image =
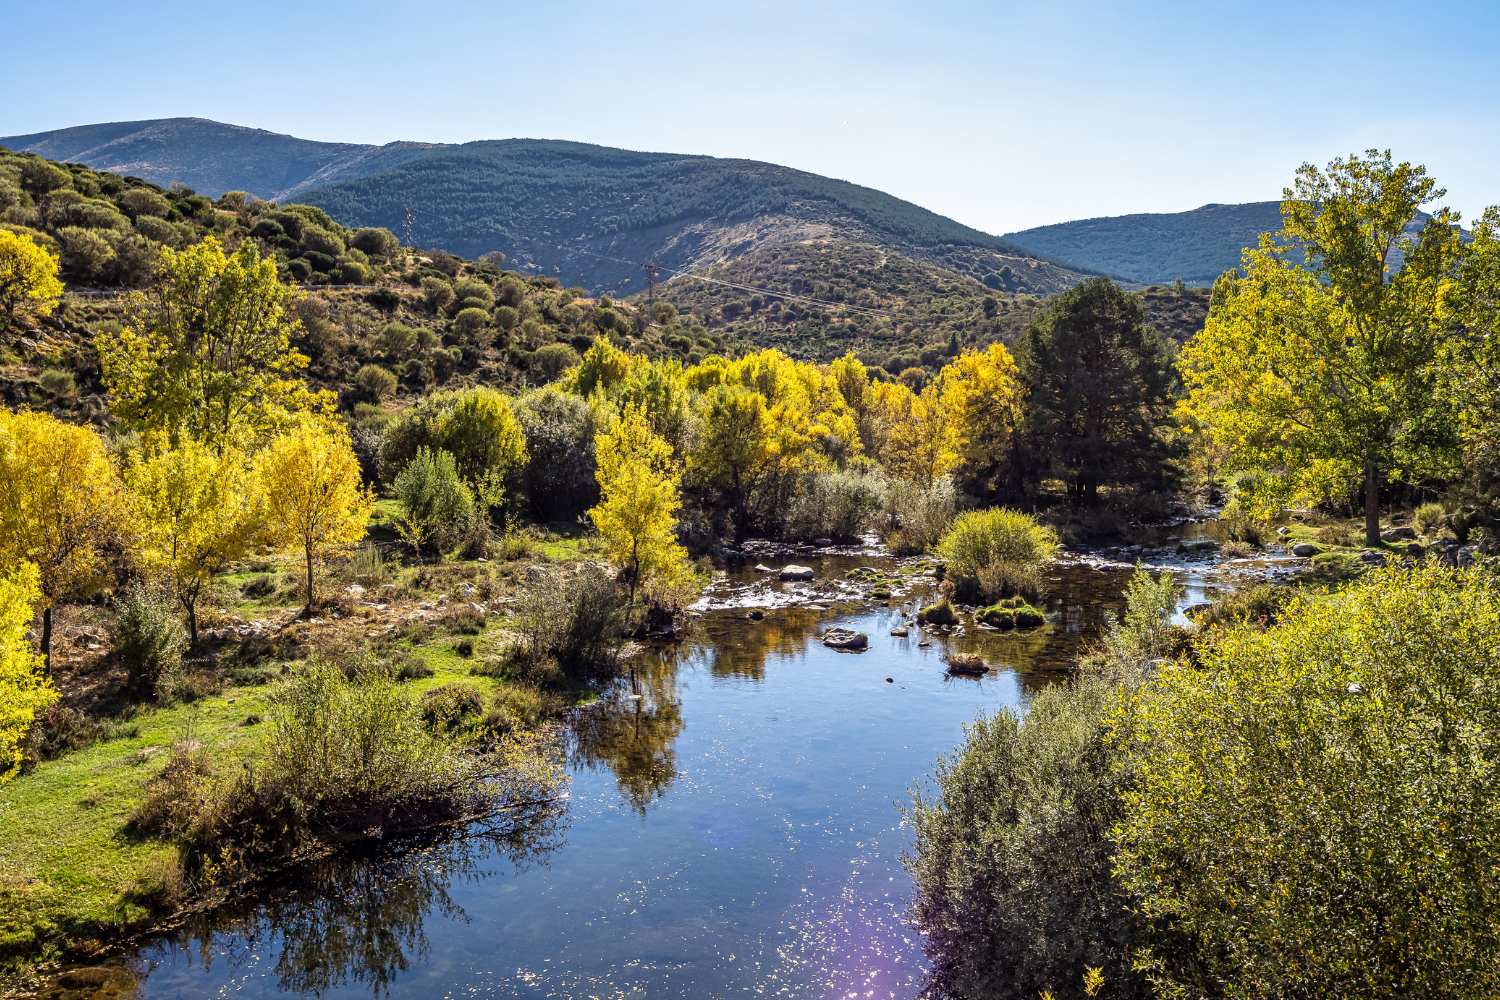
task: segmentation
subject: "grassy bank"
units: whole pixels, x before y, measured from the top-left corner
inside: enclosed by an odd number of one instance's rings
[[[379,584],[338,586],[332,606],[314,620],[298,620],[295,590],[279,585],[292,569],[275,563],[241,567],[221,579],[223,602],[210,630],[221,637],[248,630],[251,638],[218,640],[208,661],[194,667],[208,691],[187,703],[114,705],[97,741],[37,764],[0,789],[0,969],[69,954],[89,954],[193,901],[196,890],[186,884],[175,843],[131,832],[130,820],[176,747],[197,746],[219,774],[233,776],[262,753],[274,687],[306,662],[309,650],[324,644],[380,645],[383,656],[401,664],[402,690],[415,697],[446,684],[462,683],[488,702],[526,684],[497,669],[522,585],[535,565],[571,565],[590,557],[592,540],[584,535],[548,533],[513,552],[510,560],[456,562],[435,566],[388,566]],[[108,670],[107,656],[59,674],[65,698]],[[270,650],[245,666],[252,642]]]

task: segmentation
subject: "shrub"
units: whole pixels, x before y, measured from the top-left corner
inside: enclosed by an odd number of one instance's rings
[[[945,562],[947,575],[954,583],[958,593],[983,600],[1019,594],[1036,594],[1040,588],[1040,568],[1057,551],[1056,535],[1027,514],[1003,508],[994,508],[960,515],[938,545],[938,553]]]
[[[154,696],[167,693],[180,678],[188,639],[174,601],[164,590],[138,581],[128,588],[118,604],[114,636],[115,651],[126,671],[128,688],[138,696]]]
[[[389,370],[377,364],[368,363],[361,366],[355,376],[355,383],[367,397],[378,402],[389,398],[397,389],[397,378]]]
[[[1211,531],[1220,541],[1236,541],[1243,542],[1258,548],[1263,547],[1269,534],[1269,524],[1237,498],[1232,500],[1224,507],[1216,521],[1211,526]]]
[[[596,428],[594,413],[585,399],[556,388],[546,388],[525,394],[516,403],[515,412],[523,429],[528,457],[522,476],[522,483],[529,505],[536,516],[543,519],[574,517],[598,500],[594,439]]]
[[[1272,584],[1259,584],[1241,588],[1221,597],[1194,618],[1194,623],[1200,631],[1223,626],[1246,623],[1256,628],[1264,628],[1274,624],[1293,595],[1291,588]]]
[[[1106,647],[1116,659],[1143,663],[1169,656],[1182,647],[1183,632],[1172,624],[1182,589],[1168,571],[1155,576],[1138,566],[1125,590],[1125,612],[1113,624],[1105,640]]]
[[[1136,783],[1118,827],[1115,871],[1153,926],[1173,926],[1198,944],[1191,961],[1175,961],[1171,949],[1152,947],[1150,974],[1166,995],[1399,997],[1404,996],[1486,997],[1500,994],[1500,802],[1494,794],[1494,729],[1500,714],[1500,583],[1482,571],[1433,568],[1382,571],[1339,593],[1298,595],[1269,630],[1239,624],[1214,631],[1197,648],[1197,664],[1179,663],[1155,672],[1111,722],[1111,742],[1123,756],[1117,768]]]
[[[1362,547],[1364,534],[1347,525],[1336,523],[1324,524],[1318,528],[1315,536],[1320,543],[1330,546],[1349,547]]]
[[[459,683],[447,683],[431,689],[423,694],[420,708],[423,721],[432,729],[450,733],[464,728],[485,710],[481,693],[472,686]]]
[[[127,829],[135,833],[176,839],[189,836],[209,811],[215,785],[213,768],[207,755],[195,742],[174,743],[171,753],[161,771],[147,783],[147,795],[127,819]]]
[[[43,369],[38,378],[38,384],[52,398],[62,401],[70,401],[77,397],[77,386],[75,376],[71,371],[55,368]]]
[[[790,504],[786,529],[788,537],[802,539],[828,538],[844,541],[857,539],[870,526],[876,515],[885,506],[886,482],[879,473],[866,473],[845,470],[808,475]]]
[[[922,608],[919,612],[917,618],[921,624],[939,626],[950,627],[959,623],[959,618],[949,602],[944,600]]]
[[[1412,525],[1418,533],[1425,536],[1435,534],[1445,526],[1446,514],[1441,504],[1434,502],[1428,502],[1417,507],[1412,516]]]
[[[528,358],[528,369],[536,376],[536,380],[543,383],[554,381],[565,372],[579,364],[581,360],[579,353],[572,346],[562,343],[551,343],[538,348]]]
[[[479,339],[481,333],[489,327],[489,315],[485,309],[471,306],[460,309],[453,319],[453,330],[462,339],[468,341],[475,341]]]
[[[474,533],[479,518],[473,493],[459,476],[451,453],[422,447],[396,478],[392,489],[401,507],[395,525],[401,537],[418,552],[446,553],[455,550]]]
[[[504,685],[495,692],[490,706],[480,724],[481,730],[492,737],[499,737],[535,728],[562,709],[561,701],[557,696],[545,694],[535,688],[518,685]]]
[[[936,798],[919,791],[908,814],[916,834],[915,852],[906,860],[916,885],[915,915],[932,967],[933,994],[980,998],[1038,997],[1073,987],[1092,968],[1103,972],[1103,997],[1142,998],[1152,995],[1145,981],[1131,966],[1143,929],[1112,869],[1112,849],[1106,833],[1120,818],[1122,785],[1105,742],[1105,720],[1112,706],[1111,687],[1101,678],[1086,675],[1073,682],[1048,685],[1031,700],[1025,715],[1007,708],[966,728],[966,739],[958,754],[939,763]]]
[[[949,526],[956,512],[956,493],[952,479],[945,476],[927,485],[899,479],[888,483],[885,508],[881,520],[881,532],[887,544],[896,555],[910,555],[926,552],[938,543]]]
[[[453,289],[450,283],[442,278],[434,276],[423,277],[420,284],[424,301],[432,311],[437,312],[447,307],[454,299]]]
[[[626,598],[616,581],[600,568],[589,565],[571,576],[555,575],[533,586],[524,596],[516,623],[517,641],[510,651],[510,663],[521,676],[545,681],[557,670],[574,677],[592,677],[613,671],[625,622]]]
[[[350,245],[372,257],[388,257],[399,248],[399,240],[390,230],[376,227],[355,229],[350,238]]]

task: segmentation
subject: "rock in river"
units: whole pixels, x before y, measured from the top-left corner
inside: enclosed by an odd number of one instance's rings
[[[1294,556],[1305,558],[1309,558],[1319,554],[1321,550],[1314,544],[1307,542],[1302,542],[1293,546],[1292,551]]]
[[[789,564],[780,569],[780,579],[784,581],[802,581],[814,579],[815,574],[812,568],[796,564]]]
[[[831,648],[849,651],[864,651],[868,646],[868,638],[866,634],[848,629],[834,627],[823,633],[822,642]]]

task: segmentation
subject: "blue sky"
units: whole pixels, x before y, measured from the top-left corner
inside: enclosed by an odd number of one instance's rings
[[[85,123],[193,115],[320,139],[368,142],[540,137],[767,160],[871,185],[994,233],[1075,218],[1277,197],[1299,163],[1377,145],[1428,166],[1466,218],[1500,198],[1500,3],[1068,3],[1064,2],[662,3],[235,3],[0,0],[0,136]]]

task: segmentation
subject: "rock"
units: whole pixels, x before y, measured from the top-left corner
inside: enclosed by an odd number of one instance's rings
[[[890,630],[890,635],[893,637],[904,638],[909,636],[909,629],[903,626],[901,627],[895,627]]]
[[[924,638],[918,641],[918,648],[927,648],[931,646],[931,641]]]
[[[868,638],[866,634],[848,629],[834,627],[828,630],[822,637],[822,642],[831,648],[842,650],[859,652],[868,648]]]
[[[949,654],[947,661],[947,668],[950,673],[972,676],[981,676],[987,673],[989,669],[983,658],[976,654],[968,653]]]
[[[1381,540],[1387,543],[1392,543],[1400,541],[1408,541],[1415,540],[1417,536],[1415,530],[1408,526],[1401,526],[1388,529],[1381,534]]]
[[[1302,542],[1293,546],[1292,551],[1293,555],[1303,558],[1308,558],[1318,555],[1321,551],[1320,547],[1308,542]]]
[[[885,682],[888,683],[893,683],[893,678],[889,676],[885,678]]]
[[[1220,546],[1216,540],[1209,538],[1182,539],[1178,544],[1178,550],[1183,553],[1198,554],[1207,554],[1218,550]]]
[[[1406,555],[1414,559],[1420,560],[1424,558],[1426,553],[1424,546],[1417,542],[1411,542],[1405,548]]]
[[[814,539],[812,544],[816,547],[823,548],[834,546],[834,541],[830,538],[823,537]]]
[[[940,626],[952,626],[958,622],[958,618],[951,605],[946,601],[940,601],[921,610],[917,616],[919,623]]]
[[[784,581],[805,581],[814,579],[815,573],[812,568],[797,564],[788,564],[779,571],[779,578]]]
[[[761,563],[757,563],[753,568],[756,573],[770,573],[775,572],[773,568],[765,565]]]
[[[1365,550],[1359,557],[1359,561],[1364,564],[1370,566],[1384,566],[1387,562],[1387,558],[1385,554],[1381,552],[1373,550]]]
[[[365,588],[357,583],[349,584],[345,589],[345,595],[352,599],[358,599],[363,597],[366,592]]]
[[[746,619],[753,621],[759,621],[763,620],[765,616],[763,610],[757,608],[749,611],[746,615]]]

